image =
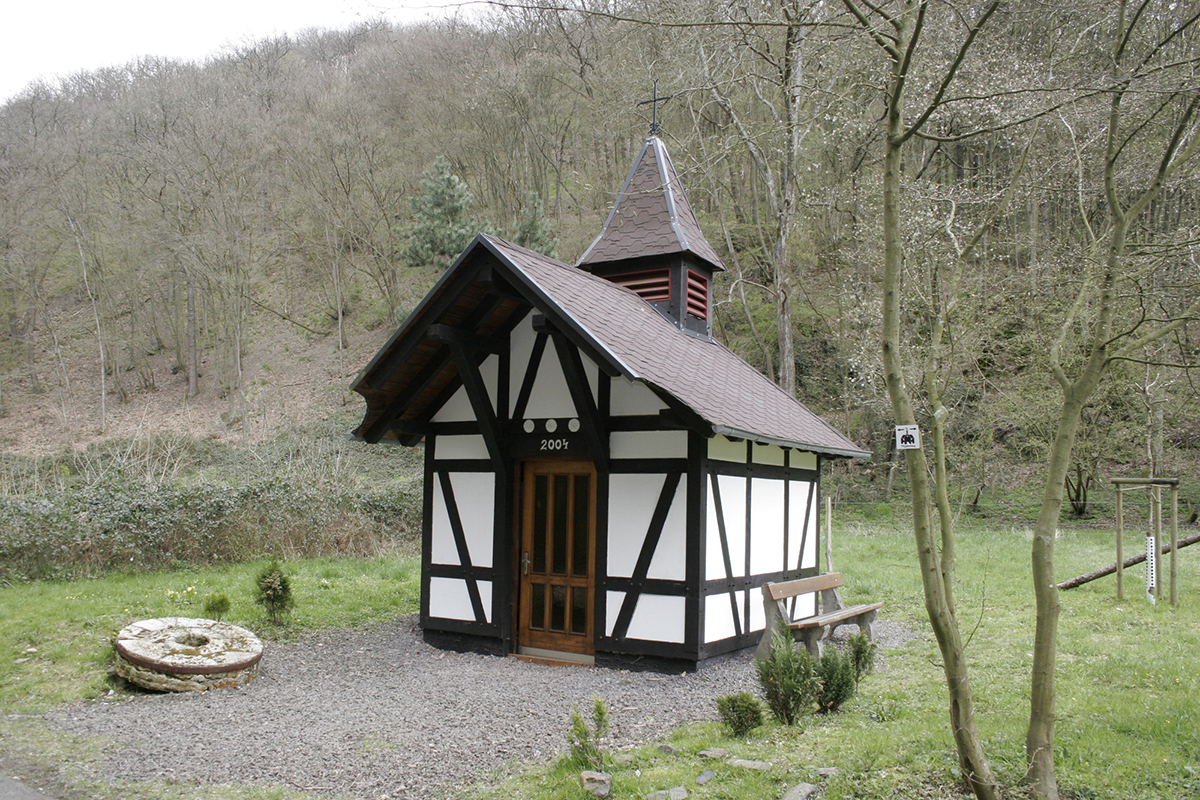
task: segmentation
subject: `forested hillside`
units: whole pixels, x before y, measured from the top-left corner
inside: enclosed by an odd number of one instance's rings
[[[1084,408],[1070,474],[1079,484],[1121,474],[1189,475],[1200,451],[1196,366],[1200,335],[1194,305],[1200,285],[1199,24],[1189,4],[1085,2],[1010,5],[984,17],[985,3],[947,3],[923,11],[921,51],[898,54],[907,121],[920,129],[900,142],[889,128],[889,33],[848,3],[634,2],[498,9],[470,19],[401,28],[383,23],[256,42],[197,64],[148,59],[29,88],[0,108],[0,440],[9,452],[32,453],[172,430],[239,443],[260,441],[291,425],[359,414],[349,383],[470,235],[482,228],[573,262],[597,233],[656,109],[663,135],[710,241],[731,269],[715,284],[715,335],[876,455],[854,473],[883,493],[893,474],[892,423],[880,351],[886,234],[899,237],[905,379],[922,390],[918,419],[944,425],[949,467],[965,493],[1023,484],[1045,463],[1061,391],[1056,375],[1086,361],[1089,333],[1111,322],[1123,348]],[[889,152],[897,157],[900,193],[886,205],[883,187]],[[1113,302],[1100,309],[1088,291],[1108,287]],[[656,81],[666,103],[647,105]]]

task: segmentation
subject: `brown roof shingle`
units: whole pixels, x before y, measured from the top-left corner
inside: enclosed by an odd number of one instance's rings
[[[479,241],[515,270],[515,275],[556,308],[578,335],[585,337],[591,351],[608,357],[610,364],[631,381],[642,382],[669,394],[704,419],[715,433],[842,456],[861,457],[870,455],[723,345],[681,332],[632,291],[547,257],[491,236],[481,236]]]
[[[596,264],[647,256],[689,253],[708,263],[716,270],[725,270],[722,261],[703,235],[662,140],[652,136],[647,140],[634,164],[601,232],[578,262],[585,269]]]

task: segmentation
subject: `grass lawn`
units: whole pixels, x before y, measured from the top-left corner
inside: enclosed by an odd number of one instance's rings
[[[674,733],[668,740],[679,752],[665,755],[651,742],[620,763],[608,760],[616,797],[640,798],[652,791],[685,785],[692,798],[776,799],[800,780],[824,785],[824,798],[960,797],[937,650],[928,631],[910,535],[900,528],[848,523],[834,528],[834,566],[847,576],[846,601],[884,600],[884,618],[909,626],[917,638],[886,652],[841,714],[809,717],[793,729],[770,722],[743,739],[731,739],[717,722],[697,723]],[[250,598],[260,562],[225,568],[121,575],[69,583],[40,583],[0,589],[0,765],[29,774],[65,762],[101,759],[104,743],[71,738],[47,728],[38,715],[54,705],[123,690],[107,678],[115,632],[131,621],[160,615],[202,616],[203,596],[219,590],[231,597],[232,609],[226,619],[274,638],[290,638],[318,628],[368,625],[416,611],[419,565],[413,558],[294,561],[286,564],[297,602],[290,623],[274,630]],[[1200,797],[1200,563],[1200,546],[1179,552],[1180,607],[1152,606],[1142,597],[1144,571],[1139,566],[1126,573],[1127,599],[1118,603],[1112,576],[1061,594],[1057,759],[1063,796],[1088,800]],[[997,775],[1012,797],[1021,796],[1033,625],[1027,530],[972,527],[960,531],[957,605],[971,660],[979,727]],[[486,778],[469,796],[484,798],[586,798],[575,779],[579,769],[566,758]],[[81,797],[280,798],[302,796],[288,789],[145,784],[104,787],[79,784],[68,788]],[[1114,561],[1111,530],[1064,531],[1057,545],[1057,576],[1065,579]],[[702,759],[697,752],[712,745],[773,766],[760,772]],[[707,768],[716,774],[701,787],[694,779]],[[832,776],[818,776],[819,768],[837,768]]]

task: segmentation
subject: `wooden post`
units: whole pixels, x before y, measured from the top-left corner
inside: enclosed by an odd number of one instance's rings
[[[827,496],[824,498],[825,506],[825,522],[826,534],[825,539],[826,561],[826,572],[832,573],[834,570],[832,563],[832,499]]]
[[[1170,525],[1170,585],[1169,596],[1172,607],[1178,607],[1177,590],[1177,556],[1178,534],[1178,484],[1173,484],[1170,488],[1171,516]]]
[[[1116,535],[1116,571],[1117,597],[1118,601],[1124,601],[1124,592],[1123,571],[1124,567],[1123,550],[1123,490],[1118,484],[1117,488],[1116,509],[1117,520]]]

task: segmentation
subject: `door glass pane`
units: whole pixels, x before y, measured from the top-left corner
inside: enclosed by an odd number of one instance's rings
[[[543,630],[545,625],[545,585],[539,584],[532,584],[530,619],[529,627],[532,629]]]
[[[546,532],[548,502],[547,475],[537,475],[535,479],[533,518],[533,563],[532,570],[536,573],[547,573]]]
[[[586,634],[587,591],[584,588],[578,587],[571,590],[571,595],[572,599],[571,622],[571,633],[582,635]]]
[[[553,542],[552,546],[553,574],[566,575],[568,561],[569,499],[570,475],[558,475],[554,477],[553,490]]]
[[[561,632],[565,631],[566,602],[566,597],[567,587],[559,585],[557,586],[552,586],[552,596],[550,629],[554,631]]]
[[[573,556],[572,575],[586,577],[588,573],[588,557],[590,549],[589,541],[590,481],[590,475],[575,475],[574,481],[573,536]]]

